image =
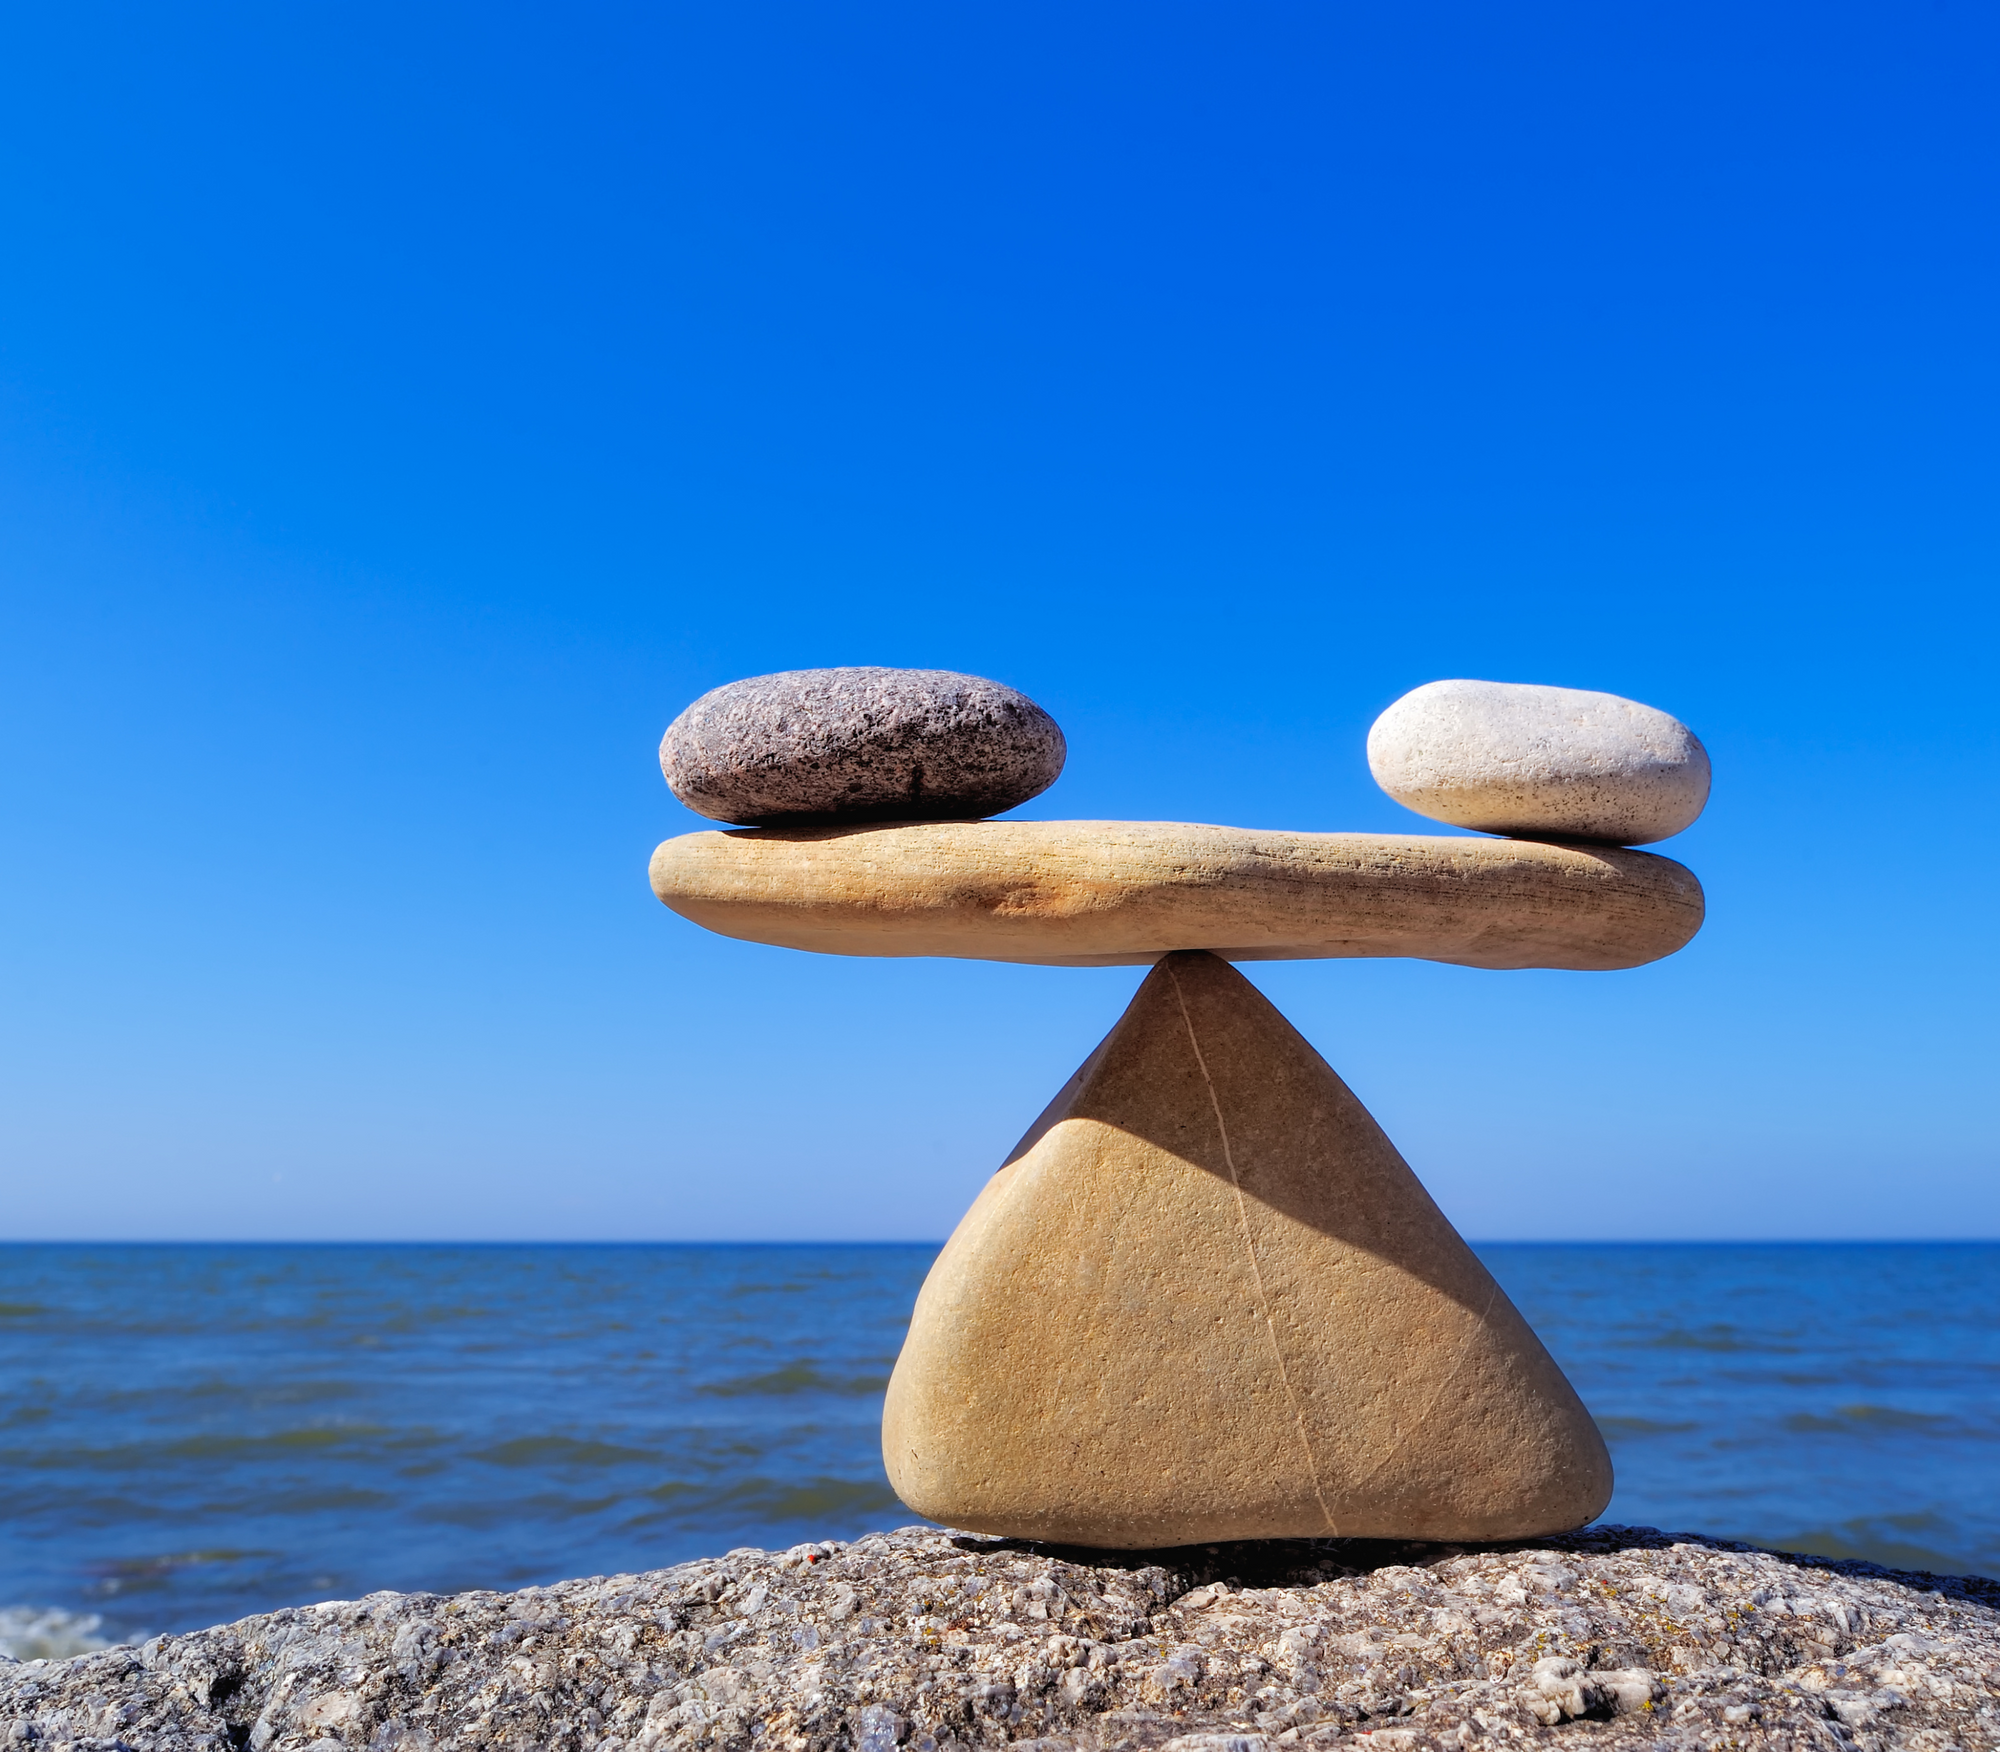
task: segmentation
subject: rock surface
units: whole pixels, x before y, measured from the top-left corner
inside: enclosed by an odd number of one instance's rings
[[[1281,1752],[1292,1745],[1453,1752],[1472,1746],[1802,1752],[1980,1752],[2000,1744],[2000,1584],[1902,1574],[1610,1526],[1521,1548],[1390,1547],[1333,1542],[1222,1546],[1113,1559],[917,1528],[776,1554],[748,1550],[656,1573],[569,1582],[513,1594],[395,1595],[289,1610],[63,1662],[0,1666],[0,1746],[80,1752],[651,1752],[688,1748],[941,1752],[1013,1744],[1050,1752],[1170,1747],[1176,1752]]]
[[[1619,845],[1648,844],[1682,831],[1699,816],[1710,791],[1710,764],[1705,748],[1687,727],[1664,712],[1611,694],[1547,686],[1449,679],[1421,686],[1392,704],[1372,725],[1367,744],[1369,765],[1378,783],[1401,804],[1432,819],[1499,834],[1564,836]]]
[[[1308,1536],[1493,1539],[1571,1530],[1600,1514],[1611,1496],[1611,1464],[1595,1424],[1548,1353],[1355,1096],[1264,996],[1223,960],[1197,953],[1168,956],[1147,977],[1125,1014],[985,1188],[928,1274],[887,1393],[882,1442],[890,1482],[905,1503],[935,1521],[981,1532],[1118,1549]]]
[[[712,819],[756,825],[893,820],[966,820],[994,814],[1025,802],[1055,782],[1065,762],[1065,741],[1053,719],[1025,695],[987,679],[945,671],[857,667],[786,672],[743,680],[712,690],[690,705],[667,730],[659,755],[669,786],[686,807]]]
[[[1408,955],[1485,968],[1612,969],[1647,963],[1680,949],[1701,926],[1704,896],[1693,874],[1674,861],[1635,851],[1452,837],[1295,833],[1173,823],[1084,821],[967,823],[686,835],[661,844],[650,865],[655,894],[674,911],[726,937],[846,955],[959,957],[1061,965],[1146,964],[1171,951],[1202,949],[1236,960]]]

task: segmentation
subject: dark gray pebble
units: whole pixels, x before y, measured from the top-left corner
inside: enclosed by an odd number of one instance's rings
[[[1012,808],[1044,791],[1062,771],[1067,748],[1060,728],[1039,706],[1012,688],[976,676],[936,670],[853,667],[783,672],[729,683],[696,699],[670,726],[660,747],[661,764],[671,790],[688,808],[711,819],[751,826],[798,826],[881,820],[974,820]]]

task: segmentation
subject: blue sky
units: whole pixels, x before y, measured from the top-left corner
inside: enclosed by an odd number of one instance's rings
[[[835,960],[719,941],[662,912],[643,881],[651,844],[696,825],[661,785],[654,745],[688,699],[743,674],[848,662],[958,667],[1023,687],[1065,726],[1071,767],[1025,816],[1177,819],[1305,829],[1422,830],[1368,779],[1365,728],[1409,686],[1458,675],[1608,688],[1684,716],[1716,760],[1709,813],[1666,850],[1704,878],[1711,922],[1680,957],[1628,974],[1488,973],[1400,962],[1267,964],[1253,976],[1368,1101],[1453,1217],[1474,1237],[2000,1235],[1993,1100],[1996,458],[2000,26],[1971,5],[1371,5],[108,6],[77,0],[0,19],[0,705],[2,1226],[27,1237],[936,1237],[1125,1002],[1139,972]]]

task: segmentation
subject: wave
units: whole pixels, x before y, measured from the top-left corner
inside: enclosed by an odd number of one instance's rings
[[[792,1364],[774,1371],[701,1386],[698,1391],[705,1395],[728,1398],[756,1395],[777,1396],[811,1392],[825,1392],[853,1396],[869,1396],[886,1391],[888,1374],[872,1374],[841,1378],[825,1374],[811,1364]]]
[[[1752,1541],[1778,1549],[1840,1560],[1858,1558],[1891,1568],[1940,1574],[1989,1573],[1994,1566],[1991,1548],[1980,1554],[1972,1537],[1941,1515],[1864,1517],[1800,1530],[1786,1529],[1752,1536]],[[1935,1544],[1909,1536],[1913,1534],[1944,1533],[1945,1540]],[[1969,1556],[1963,1548],[1969,1544],[1975,1547]]]
[[[19,1661],[62,1659],[113,1646],[110,1638],[98,1634],[102,1621],[99,1615],[70,1613],[57,1608],[0,1607],[0,1653]]]
[[[636,1463],[657,1464],[661,1457],[657,1452],[611,1443],[581,1440],[560,1436],[520,1437],[474,1453],[473,1458],[508,1467],[525,1467],[549,1465],[573,1466],[610,1466]]]
[[[1989,1432],[1950,1415],[1917,1412],[1895,1407],[1861,1403],[1839,1406],[1832,1416],[1809,1413],[1794,1413],[1783,1418],[1783,1428],[1794,1433],[1876,1434],[1893,1432],[1967,1439],[1984,1439]]]
[[[1780,1355],[1796,1354],[1801,1347],[1781,1340],[1789,1335],[1751,1333],[1731,1325],[1717,1323],[1699,1328],[1676,1327],[1638,1342],[1635,1348],[1721,1353],[1758,1353]]]
[[[1595,1419],[1600,1432],[1608,1441],[1654,1435],[1688,1433],[1700,1427],[1693,1421],[1670,1422],[1635,1416],[1617,1416],[1603,1415]]]
[[[668,1522],[706,1522],[730,1524],[745,1521],[782,1525],[890,1511],[908,1513],[885,1481],[822,1476],[804,1480],[784,1480],[752,1475],[720,1488],[671,1480],[641,1494],[661,1505],[660,1509],[635,1515],[623,1524],[633,1528]]]

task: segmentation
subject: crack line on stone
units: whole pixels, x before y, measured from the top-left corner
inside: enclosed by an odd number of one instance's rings
[[[1165,963],[1218,1129],[1224,1160],[1230,1176],[1246,1252],[1259,1307],[1271,1343],[1277,1370],[1292,1416],[1317,1501],[1330,1537],[1340,1537],[1323,1492],[1320,1473],[1304,1420],[1303,1410],[1289,1377],[1249,1223],[1246,1199],[1234,1161],[1225,1120],[1214,1084],[1204,1057],[1178,975],[1170,960]]]
[[[1395,1425],[1396,1442],[1356,1483],[1357,1488],[1372,1482],[1432,1415],[1484,1329],[1494,1304],[1501,1294],[1500,1285],[1489,1276],[1490,1288],[1488,1300],[1458,1350],[1451,1367],[1440,1381],[1422,1412],[1407,1425]]]

